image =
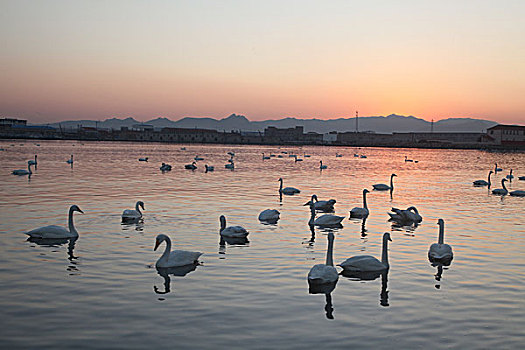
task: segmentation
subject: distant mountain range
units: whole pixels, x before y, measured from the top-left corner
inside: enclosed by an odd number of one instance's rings
[[[343,118],[326,120],[316,119],[300,119],[287,117],[282,119],[259,121],[250,121],[245,116],[233,114],[223,119],[215,119],[207,117],[186,117],[176,121],[165,118],[158,118],[143,122],[130,118],[121,119],[115,118],[107,119],[103,121],[85,120],[66,121],[58,123],[46,124],[53,127],[74,128],[80,125],[86,127],[96,127],[108,129],[119,129],[124,126],[131,128],[137,124],[146,124],[151,125],[155,128],[171,127],[176,128],[192,128],[213,129],[221,131],[239,130],[244,131],[262,131],[269,126],[280,128],[289,128],[297,126],[303,126],[305,132],[327,133],[332,131],[343,132],[356,131],[356,118]],[[412,116],[404,116],[392,114],[387,116],[358,117],[359,131],[371,131],[379,133],[406,132],[426,132],[431,130],[431,122]],[[496,122],[487,120],[467,118],[449,118],[434,122],[433,132],[483,132],[488,128],[497,124]]]

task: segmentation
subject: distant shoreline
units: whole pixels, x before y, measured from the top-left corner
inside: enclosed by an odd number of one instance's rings
[[[0,140],[5,141],[13,140],[11,141],[23,140],[30,141],[35,140],[58,141],[72,141],[95,142],[127,142],[149,144],[164,144],[185,145],[189,144],[204,145],[210,145],[214,144],[221,145],[242,145],[273,146],[326,146],[333,147],[386,148],[403,148],[426,149],[468,149],[484,151],[498,151],[521,152],[525,152],[525,147],[513,146],[513,147],[497,145],[492,145],[486,144],[482,145],[468,144],[456,144],[440,142],[421,142],[409,144],[388,145],[382,144],[357,143],[353,144],[307,142],[281,142],[277,143],[273,142],[210,142],[168,141],[146,140],[119,140],[97,139],[73,137],[64,138],[28,137],[5,137],[0,134]]]

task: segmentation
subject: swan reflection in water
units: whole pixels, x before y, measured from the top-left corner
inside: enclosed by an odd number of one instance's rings
[[[78,257],[74,255],[74,250],[76,242],[79,237],[69,238],[63,238],[49,239],[30,237],[26,241],[45,247],[56,248],[63,245],[67,243],[68,244],[67,249],[68,259],[70,263],[66,270],[70,272],[70,275],[76,275],[80,273],[80,272],[77,266],[77,261]]]
[[[324,306],[326,317],[329,319],[334,319],[333,313],[334,311],[331,294],[337,285],[337,281],[327,284],[316,284],[308,281],[309,287],[309,294],[325,294],[325,308]]]
[[[428,259],[431,264],[431,266],[436,267],[437,271],[435,275],[434,274],[435,281],[437,281],[438,282],[434,285],[436,289],[440,289],[441,287],[441,283],[440,283],[442,278],[444,267],[447,269],[446,267],[450,266],[452,261],[452,259],[448,259],[439,261],[433,261],[432,259]]]
[[[340,274],[343,276],[348,278],[354,281],[371,281],[375,280],[381,276],[380,305],[384,307],[388,307],[389,305],[388,277],[389,269],[377,272],[352,272],[343,270]]]
[[[248,246],[250,242],[249,241],[246,237],[229,237],[221,236],[220,234],[219,250],[219,254],[224,256],[218,258],[223,259],[225,259],[224,255],[226,254],[226,247],[227,245],[234,246]]]
[[[142,218],[133,222],[121,222],[122,229],[124,230],[128,230],[134,228],[136,232],[137,231],[142,232],[144,231],[144,219]]]
[[[164,278],[164,290],[160,290],[155,284],[154,286],[154,290],[156,294],[167,294],[171,292],[170,286],[171,282],[170,274],[171,275],[179,277],[184,277],[189,273],[195,270],[199,264],[191,264],[182,266],[166,268],[156,267],[157,273]]]

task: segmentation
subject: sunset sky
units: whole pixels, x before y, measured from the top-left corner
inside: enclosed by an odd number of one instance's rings
[[[437,120],[452,117],[469,117],[525,124],[525,1],[446,0],[442,1],[251,1],[115,1],[50,1],[0,0],[0,117],[23,118],[35,123],[77,119],[101,119],[130,116],[142,121],[162,116],[175,120],[187,116],[225,117],[232,113],[243,114],[251,120],[275,119],[287,116],[328,119],[353,116],[356,109],[363,116],[399,114]]]

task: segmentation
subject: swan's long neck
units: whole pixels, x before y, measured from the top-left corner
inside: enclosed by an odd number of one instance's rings
[[[169,255],[170,255],[171,247],[171,241],[169,237],[168,237],[165,239],[166,243],[166,247],[164,252],[161,257],[161,259],[168,259]]]
[[[368,209],[367,205],[366,196],[366,192],[363,192],[363,207],[366,209]]]
[[[502,181],[502,185],[503,189],[507,191],[507,189],[505,185],[505,181],[503,179]]]
[[[28,170],[29,174],[32,174],[31,168],[31,164],[28,164]]]
[[[390,184],[390,189],[393,190],[394,189],[393,182],[393,177],[395,176],[391,175]]]
[[[491,184],[491,174],[493,173],[489,172],[488,177],[488,184],[489,188]]]
[[[278,181],[280,182],[280,186],[279,191],[282,192],[283,186],[283,180],[281,179]]]
[[[384,265],[389,266],[388,257],[388,239],[385,237],[383,237],[382,257],[381,261]]]
[[[135,208],[135,209],[139,214],[140,215],[142,216],[142,212],[141,212],[139,203],[137,201]]]
[[[440,224],[439,227],[439,233],[438,240],[438,244],[444,244],[444,224]]]
[[[333,234],[330,233],[328,236],[328,245],[326,259],[326,265],[329,266],[333,266],[333,255],[334,239]]]
[[[72,233],[76,233],[78,234],[74,226],[73,216],[74,210],[71,208],[70,207],[68,218],[68,227],[70,232]]]

